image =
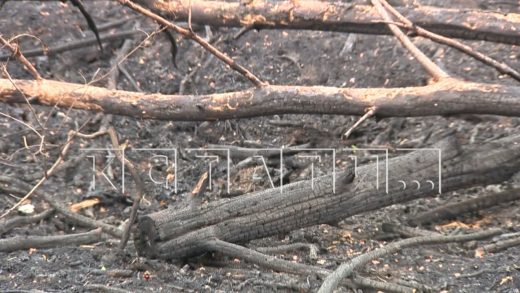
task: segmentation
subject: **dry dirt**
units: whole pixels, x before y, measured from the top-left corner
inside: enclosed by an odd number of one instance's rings
[[[520,119],[485,115],[471,115],[444,117],[370,119],[357,128],[347,141],[340,136],[359,117],[318,115],[280,115],[274,117],[208,122],[183,122],[143,121],[125,117],[114,117],[112,123],[121,137],[132,148],[201,148],[213,144],[259,147],[274,147],[309,144],[315,147],[421,147],[429,145],[446,135],[455,135],[468,143],[479,143],[520,132]],[[115,255],[117,242],[105,241],[94,245],[0,253],[0,290],[14,292],[84,291],[87,284],[102,284],[133,291],[217,291],[222,292],[315,291],[322,282],[316,278],[279,273],[218,256],[208,256],[185,263],[139,259],[131,242],[123,255]],[[222,38],[219,48],[271,84],[314,85],[353,87],[398,87],[427,84],[429,80],[423,70],[392,37],[308,31],[250,31],[238,39],[233,39],[237,29],[212,29],[213,36]],[[402,280],[427,285],[436,291],[461,292],[520,292],[520,247],[480,258],[475,258],[473,248],[466,245],[444,245],[408,249],[371,263],[358,274],[378,280],[392,282]],[[518,181],[512,180],[501,185],[471,188],[429,199],[419,200],[346,219],[336,226],[323,225],[302,229],[289,234],[255,241],[251,246],[271,246],[299,242],[314,243],[320,248],[317,259],[311,259],[306,252],[292,252],[276,255],[282,258],[333,269],[351,257],[388,243],[379,240],[381,223],[403,221],[409,216],[447,202],[457,201],[519,185]],[[145,41],[123,64],[144,92],[177,93],[185,74],[197,69],[185,92],[198,94],[233,91],[250,87],[249,82],[214,58],[206,63],[208,55],[197,45],[178,36],[177,68],[173,67],[168,43],[164,35],[158,34]],[[92,112],[34,106],[35,116],[27,105],[0,105],[0,112],[34,126],[45,122],[46,142],[45,155],[38,154],[38,137],[23,125],[0,115],[0,174],[21,177],[48,169],[57,156],[69,130],[81,129],[84,134],[99,129],[102,116]],[[79,11],[71,5],[58,2],[8,1],[0,11],[0,34],[9,37],[19,35],[20,46],[25,49],[69,43],[92,35]],[[129,215],[133,185],[129,182],[125,196],[112,191],[106,183],[91,187],[90,159],[85,159],[48,179],[41,187],[66,206],[95,196],[101,203],[80,212],[86,215],[120,226]],[[81,83],[93,81],[111,70],[110,63],[122,41],[105,43],[102,54],[94,45],[53,56],[30,58],[44,78]],[[138,213],[145,214],[170,206],[184,206],[191,190],[207,165],[185,154],[181,157],[177,192],[147,183],[147,197]],[[515,84],[512,80],[454,50],[415,38],[415,43],[429,56],[450,73],[467,80]],[[465,230],[499,227],[508,232],[520,232],[520,203],[516,202],[474,214],[461,216],[455,229]],[[65,222],[61,216],[57,215],[39,223],[14,229],[0,237],[5,238],[17,235],[54,235],[87,230]],[[98,25],[134,14],[112,1],[83,1]],[[468,42],[471,46],[520,70],[519,47],[481,42]],[[256,170],[246,169],[233,178],[237,193],[269,187],[265,180],[257,182],[245,181]],[[80,148],[105,148],[111,146],[107,137],[91,140],[77,140],[69,154],[69,159],[81,155]],[[112,30],[131,29],[138,21],[143,32],[138,39],[155,30],[155,25],[141,16]],[[31,78],[14,59],[7,63],[7,70],[13,78]],[[293,181],[308,175],[308,164],[295,164],[286,180]],[[0,213],[18,201],[15,196],[0,193]],[[512,4],[486,4],[489,10],[518,11],[519,7]],[[30,200],[37,213],[49,208],[41,199],[34,197]],[[149,157],[135,154],[130,157],[145,170]],[[136,90],[122,74],[117,85],[119,89]],[[201,200],[210,201],[222,197],[217,189],[207,192]],[[439,223],[426,229],[448,232],[455,230]],[[112,169],[114,181],[120,183],[119,167]],[[353,47],[340,55],[349,36]],[[428,1],[440,7],[451,1]],[[110,274],[116,270],[127,270],[124,276]],[[214,185],[224,187],[223,180],[215,178]],[[105,87],[106,77],[94,83]],[[468,1],[468,5],[479,6],[479,1]],[[100,161],[106,160],[105,155],[96,154]],[[349,288],[340,288],[338,292],[348,292]]]

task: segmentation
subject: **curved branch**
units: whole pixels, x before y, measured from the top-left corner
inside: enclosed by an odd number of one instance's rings
[[[397,252],[405,248],[427,244],[437,244],[455,242],[463,242],[484,239],[494,236],[502,232],[498,229],[492,229],[490,230],[462,235],[450,235],[446,236],[442,235],[436,236],[423,236],[406,239],[389,244],[382,248],[377,249],[361,255],[348,262],[341,265],[331,274],[327,277],[317,293],[333,292],[342,279],[351,275],[355,269],[364,265],[374,259]]]
[[[509,116],[520,116],[520,87],[504,85],[469,82],[449,78],[430,85],[418,87],[390,88],[341,88],[317,86],[277,86],[273,85],[260,88],[251,88],[243,91],[202,95],[178,95],[146,94],[50,80],[33,81],[27,80],[14,80],[14,84],[6,79],[0,79],[0,102],[9,103],[25,103],[24,95],[32,98],[30,102],[37,104],[96,111],[145,119],[193,121],[205,121],[263,116],[279,114],[317,114],[364,115],[367,108],[375,107],[375,117],[402,117],[463,114],[491,114]]]

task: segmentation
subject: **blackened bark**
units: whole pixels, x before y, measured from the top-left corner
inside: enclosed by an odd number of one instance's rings
[[[208,243],[214,239],[230,242],[241,243],[317,224],[338,221],[350,216],[424,197],[436,195],[438,191],[439,158],[436,152],[420,150],[388,160],[388,193],[384,187],[387,181],[384,176],[380,176],[380,186],[376,186],[376,170],[385,170],[385,162],[370,164],[359,167],[355,178],[351,178],[352,170],[337,173],[336,193],[332,192],[332,175],[327,175],[314,180],[314,190],[309,180],[287,185],[283,193],[276,189],[271,189],[234,198],[221,200],[193,208],[178,210],[173,208],[141,217],[139,223],[139,231],[136,235],[135,244],[140,254],[150,257],[169,258],[183,258],[203,253],[209,249]],[[442,191],[446,192],[470,186],[502,182],[520,169],[520,135],[485,144],[461,148],[451,139],[444,140],[434,147],[440,148],[442,152]],[[430,179],[436,188],[428,184],[403,190],[401,180],[408,182],[415,180],[425,181]]]

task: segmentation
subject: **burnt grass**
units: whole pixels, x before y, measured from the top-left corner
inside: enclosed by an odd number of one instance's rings
[[[356,129],[348,140],[340,137],[359,117],[349,116],[314,115],[279,115],[248,119],[202,122],[147,121],[115,115],[111,123],[130,148],[204,148],[211,144],[262,147],[306,145],[317,148],[376,147],[425,147],[448,135],[455,135],[464,143],[480,143],[517,133],[520,129],[520,119],[487,115],[464,115],[438,117],[369,119]],[[88,290],[88,284],[100,284],[132,291],[217,291],[222,292],[315,291],[322,281],[313,276],[300,276],[276,272],[216,254],[180,261],[139,259],[131,241],[122,255],[117,253],[117,241],[106,240],[92,245],[0,253],[0,290],[21,292],[30,290],[79,292]],[[424,85],[431,81],[418,64],[391,36],[354,35],[350,37],[353,45],[340,55],[349,34],[309,31],[250,31],[234,40],[237,29],[212,28],[213,37],[221,38],[218,47],[270,84],[295,85],[321,85],[343,87],[399,87]],[[407,249],[374,261],[359,271],[359,275],[386,282],[414,282],[444,292],[520,292],[520,246],[482,257],[475,257],[474,249],[487,241],[477,243],[427,246]],[[355,256],[395,240],[381,231],[381,224],[387,222],[404,223],[408,217],[448,202],[456,202],[520,185],[519,175],[500,185],[472,188],[397,205],[346,219],[336,225],[322,225],[301,229],[288,234],[254,241],[247,246],[272,246],[300,242],[316,244],[319,249],[317,258],[311,258],[306,251],[279,253],[276,257],[332,269]],[[127,58],[123,65],[144,92],[178,93],[182,79],[191,71],[197,70],[186,87],[186,93],[200,94],[233,91],[251,87],[249,82],[214,58],[208,62],[208,55],[197,45],[178,36],[177,68],[173,67],[168,41],[162,34],[156,34],[146,41]],[[90,133],[99,129],[103,114],[85,111],[34,106],[34,112],[26,105],[0,105],[0,111],[35,127],[38,121],[45,123],[46,144],[44,154],[38,153],[39,138],[25,126],[0,115],[0,174],[23,178],[48,169],[57,157],[70,129]],[[38,38],[20,37],[18,41],[23,50],[66,43],[93,36],[81,14],[70,4],[8,1],[0,11],[0,32],[9,38],[24,33]],[[134,186],[128,176],[125,194],[113,191],[104,181],[92,188],[91,160],[86,158],[47,179],[40,189],[52,194],[59,203],[68,205],[95,197],[101,202],[78,213],[118,226],[128,218]],[[106,43],[103,53],[94,45],[56,55],[30,58],[44,78],[80,83],[88,82],[106,74],[111,68],[110,63],[121,44],[121,40]],[[207,165],[186,152],[179,157],[178,191],[159,186],[146,179],[147,195],[139,210],[141,215],[171,206],[186,207],[191,191]],[[505,232],[520,232],[520,202],[513,202],[422,228],[445,233],[500,228]],[[516,82],[452,49],[421,39],[414,39],[419,48],[451,74],[467,80],[512,84]],[[20,235],[54,235],[87,231],[84,227],[75,226],[58,214],[40,222],[16,228],[0,237],[5,238]],[[112,1],[84,1],[97,25],[135,14]],[[473,47],[516,68],[520,68],[519,48],[507,45],[466,41]],[[259,170],[252,167],[235,171],[232,177],[234,195],[270,187],[265,180],[252,181],[253,174]],[[68,155],[68,159],[83,155],[81,148],[111,148],[108,136],[94,139],[76,139]],[[110,31],[131,29],[138,21],[143,32],[152,33],[157,26],[143,17],[138,17]],[[299,180],[308,176],[309,164],[294,163],[285,182]],[[224,179],[218,178],[212,182],[219,188],[206,192],[199,201],[212,201],[223,197]],[[6,68],[12,78],[32,79],[15,60],[9,60]],[[149,166],[148,155],[134,151],[130,156],[145,176]],[[18,197],[0,192],[0,213],[18,202]],[[518,12],[519,6],[487,3],[487,9]],[[42,199],[34,196],[29,200],[37,213],[50,208]],[[136,90],[122,73],[117,82],[118,89]],[[114,182],[121,183],[120,168],[116,163],[110,171]],[[459,7],[479,7],[479,1],[460,1]],[[440,6],[451,5],[451,0],[427,3]],[[106,77],[93,84],[106,87]],[[96,154],[96,158],[103,163],[107,156]],[[159,176],[168,170],[156,169],[154,175]],[[340,287],[337,292],[348,292],[353,288]],[[144,33],[135,38],[142,41]]]

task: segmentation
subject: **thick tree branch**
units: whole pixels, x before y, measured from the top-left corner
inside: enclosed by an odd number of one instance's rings
[[[507,179],[520,168],[520,134],[484,144],[461,147],[453,140],[444,140],[432,147],[440,151],[431,151],[419,150],[381,162],[358,166],[356,173],[351,169],[337,173],[334,182],[333,175],[327,175],[311,180],[296,182],[284,186],[283,193],[277,188],[252,193],[231,199],[224,199],[199,206],[180,209],[174,207],[141,217],[139,223],[140,232],[134,242],[139,253],[148,257],[171,258],[183,258],[203,253],[208,251],[207,244],[216,239],[227,242],[241,243],[318,224],[335,222],[354,215],[367,212],[388,206],[438,194],[440,167],[442,172],[442,193],[476,185],[482,185],[501,182]],[[400,181],[413,179],[432,183],[404,189]],[[377,174],[385,168],[388,172],[388,178],[379,178]],[[332,183],[336,182],[335,194],[333,190]],[[349,177],[355,173],[355,177]]]
[[[192,1],[191,18],[193,23],[205,24],[215,26],[248,27],[270,29],[280,28],[289,29],[303,29],[360,33],[371,34],[391,34],[386,25],[374,7],[364,5],[342,4],[338,2],[333,3],[324,1],[250,1],[246,4],[235,1],[231,2],[202,0]],[[397,7],[398,11],[415,24],[428,30],[445,36],[466,39],[483,40],[520,45],[520,17],[513,13],[506,14],[486,11],[439,8],[426,6],[417,7]],[[187,21],[189,12],[189,0],[173,0],[169,1],[147,0],[135,0],[140,4],[177,21]]]
[[[269,86],[228,93],[201,95],[175,95],[147,94],[102,88],[86,85],[47,80],[36,81],[22,80],[15,80],[14,84],[6,79],[0,79],[0,102],[9,103],[25,103],[24,95],[32,98],[30,103],[45,105],[96,111],[145,119],[197,121],[241,118],[281,114],[318,114],[363,115],[367,108],[375,107],[375,117],[402,117],[461,114],[467,113],[478,114],[492,114],[510,116],[520,116],[520,87],[494,84],[467,82],[455,79],[446,79],[428,86],[396,88],[340,88],[316,86]]]

